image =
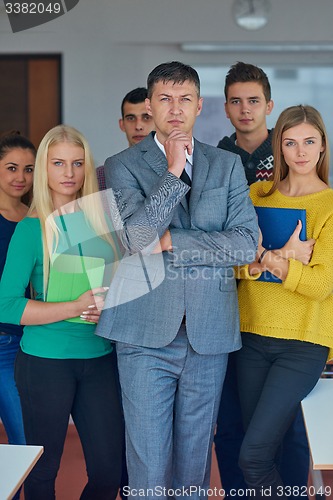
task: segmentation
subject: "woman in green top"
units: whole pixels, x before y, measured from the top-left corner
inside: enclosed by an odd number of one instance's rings
[[[81,261],[87,257],[103,258],[108,271],[115,264],[118,255],[117,248],[106,222],[99,199],[97,181],[91,151],[85,139],[76,129],[61,125],[50,130],[41,141],[36,158],[34,184],[34,198],[28,216],[19,223],[12,238],[0,286],[0,321],[24,325],[24,331],[16,362],[15,375],[20,396],[27,444],[44,446],[44,453],[25,482],[25,500],[50,500],[55,498],[55,482],[62,454],[70,414],[79,433],[86,461],[88,480],[80,499],[115,499],[118,491],[121,471],[123,424],[112,356],[112,346],[110,342],[93,334],[102,307],[104,286],[87,291],[74,300],[47,302],[48,284],[58,255],[75,255]],[[29,282],[34,292],[34,300],[25,298],[24,292]]]

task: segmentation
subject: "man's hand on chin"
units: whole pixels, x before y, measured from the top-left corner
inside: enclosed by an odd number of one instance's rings
[[[172,251],[172,243],[171,234],[169,230],[166,230],[165,232],[160,239],[158,244],[156,246],[152,253],[155,254],[160,253],[164,251]]]

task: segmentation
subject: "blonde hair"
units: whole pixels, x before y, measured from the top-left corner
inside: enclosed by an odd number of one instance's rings
[[[36,213],[40,221],[41,225],[43,249],[43,281],[44,297],[46,294],[49,272],[50,260],[51,256],[58,244],[59,238],[59,230],[53,217],[58,214],[53,203],[51,191],[48,184],[48,172],[47,168],[48,160],[48,151],[51,146],[60,143],[67,142],[79,146],[84,150],[85,168],[85,175],[83,184],[77,195],[77,204],[84,214],[89,224],[94,230],[100,236],[110,243],[116,256],[119,256],[119,251],[110,234],[110,230],[107,224],[99,195],[93,196],[88,196],[98,192],[98,185],[92,152],[86,139],[79,131],[72,127],[65,125],[58,125],[47,132],[40,144],[37,151],[34,174],[33,191],[33,200],[28,215]]]
[[[327,131],[321,115],[316,109],[308,105],[297,105],[286,108],[280,115],[276,123],[273,133],[272,144],[274,161],[273,178],[273,183],[268,192],[260,192],[260,196],[270,196],[277,188],[279,182],[287,177],[289,169],[282,154],[282,136],[285,131],[302,123],[307,123],[311,125],[320,133],[324,149],[321,153],[316,167],[317,174],[320,179],[327,184],[329,183],[329,169],[330,155]]]

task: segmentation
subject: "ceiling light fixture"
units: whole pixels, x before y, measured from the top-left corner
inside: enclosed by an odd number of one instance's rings
[[[212,43],[190,42],[192,43],[185,43],[181,44],[181,50],[188,52],[221,52],[228,53],[245,52],[247,53],[252,52],[267,53],[272,52],[272,53],[295,52],[307,52],[311,53],[316,52],[333,52],[333,43],[306,43],[268,43],[264,42],[240,43],[236,42]]]
[[[263,27],[267,24],[270,14],[271,6],[268,0],[234,0],[232,11],[236,24],[242,28],[249,30],[257,30]]]

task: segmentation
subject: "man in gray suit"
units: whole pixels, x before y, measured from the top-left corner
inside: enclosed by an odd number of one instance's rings
[[[126,427],[126,441],[129,478],[128,497],[142,496],[148,499],[177,497],[206,498],[209,485],[212,441],[228,354],[240,348],[237,294],[233,266],[252,262],[255,257],[258,234],[255,212],[248,196],[248,188],[240,158],[233,154],[199,142],[191,137],[194,123],[202,108],[199,77],[193,68],[176,61],[157,66],[148,77],[147,111],[154,119],[156,131],[138,144],[106,160],[106,184],[112,188],[122,222],[122,240],[132,257],[120,263],[115,279],[111,285],[96,333],[116,341]],[[160,262],[163,263],[164,279],[160,279]]]

